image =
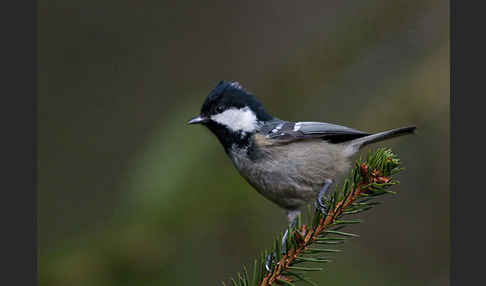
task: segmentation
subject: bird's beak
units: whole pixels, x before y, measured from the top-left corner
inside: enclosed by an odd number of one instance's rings
[[[198,115],[196,116],[190,120],[189,119],[188,124],[199,124],[207,122],[208,120],[207,118],[200,115]]]

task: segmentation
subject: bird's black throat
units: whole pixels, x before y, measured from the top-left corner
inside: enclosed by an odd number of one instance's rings
[[[233,148],[246,149],[251,146],[251,139],[255,132],[245,132],[239,131],[235,132],[220,124],[212,121],[205,124],[210,131],[216,136],[222,145],[225,150],[225,152],[229,154],[230,150]]]

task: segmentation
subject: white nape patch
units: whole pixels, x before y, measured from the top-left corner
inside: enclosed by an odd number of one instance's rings
[[[242,87],[239,82],[235,81],[233,82],[232,83],[231,81],[230,86],[238,89],[242,89]]]
[[[224,111],[224,112],[211,116],[211,120],[226,126],[233,131],[251,132],[255,131],[258,127],[258,121],[256,116],[253,111],[248,108],[249,107],[245,107],[240,109],[232,108]]]

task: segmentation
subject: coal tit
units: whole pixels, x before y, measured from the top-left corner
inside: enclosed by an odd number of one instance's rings
[[[412,126],[394,129],[373,134],[334,124],[318,122],[292,122],[281,120],[270,115],[259,101],[236,81],[221,81],[209,94],[203,103],[200,114],[190,120],[188,124],[201,124],[209,128],[219,140],[238,171],[260,194],[287,211],[288,221],[292,224],[299,212],[299,208],[315,200],[318,207],[325,213],[322,198],[333,181],[350,167],[351,157],[365,145],[398,136],[413,133],[416,127]]]

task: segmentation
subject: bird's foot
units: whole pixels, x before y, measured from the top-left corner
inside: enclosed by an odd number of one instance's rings
[[[333,182],[332,180],[328,179],[326,179],[323,187],[320,191],[317,198],[316,202],[314,204],[315,208],[320,210],[323,215],[326,216],[327,216],[327,209],[325,205],[322,200],[326,193],[328,189],[331,185]]]
[[[271,254],[268,254],[265,260],[265,269],[268,271],[266,272],[270,272],[270,264],[275,256],[275,254],[273,253],[269,253]]]
[[[289,232],[290,229],[291,231],[294,227],[296,223],[297,218],[294,218],[291,222],[288,228],[286,229],[284,234],[282,238],[281,245],[281,253],[284,254],[286,253],[286,242]]]
[[[281,254],[284,255],[287,251],[286,242],[289,234],[289,230],[293,229],[297,221],[297,216],[299,215],[300,211],[294,210],[296,211],[289,211],[288,213],[288,217],[290,221],[290,223],[288,227],[285,231],[281,241]],[[276,257],[275,253],[271,253],[269,254],[268,254],[265,260],[265,267],[267,271],[270,271],[270,265],[274,258],[276,258]]]

